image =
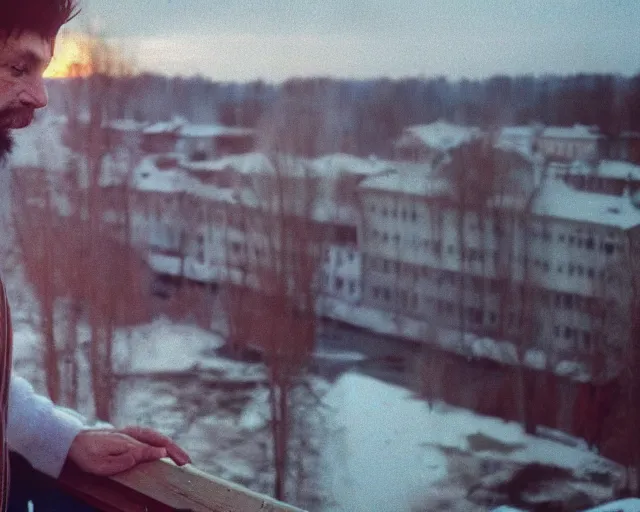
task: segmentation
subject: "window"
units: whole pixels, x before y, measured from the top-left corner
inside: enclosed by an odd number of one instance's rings
[[[389,239],[389,236],[387,232],[384,232],[382,236],[382,240],[384,243],[388,243]]]
[[[581,265],[579,265],[578,264],[577,269],[578,276],[583,277],[584,275],[584,267]]]
[[[448,254],[453,255],[455,253],[455,249],[454,245],[448,245],[448,246],[447,250]]]
[[[393,237],[393,240],[396,245],[399,245],[401,237],[400,236],[397,232]]]
[[[591,250],[595,249],[594,248],[594,241],[593,237],[590,237],[585,240],[585,245],[586,249]]]
[[[383,290],[383,297],[385,301],[389,302],[391,299],[391,294],[389,288],[385,287]]]
[[[494,312],[490,312],[489,317],[489,322],[491,325],[495,325],[497,322],[497,314]]]
[[[595,270],[591,267],[587,269],[587,274],[590,279],[594,279],[595,277]]]
[[[566,239],[565,235],[564,234],[560,234],[558,237],[558,241],[561,243],[564,243]]]
[[[383,272],[385,273],[389,273],[390,269],[390,263],[387,259],[383,260]]]
[[[569,264],[568,269],[568,274],[569,276],[573,276],[575,270],[575,266],[573,264]]]
[[[417,222],[418,218],[417,213],[415,209],[414,208],[411,212],[411,219],[413,223]]]
[[[548,261],[544,261],[542,265],[545,272],[549,272],[550,268],[550,265]]]
[[[573,245],[575,241],[575,237],[571,235],[571,236],[568,237],[568,245],[571,246]]]
[[[388,217],[388,209],[385,207],[383,207],[382,210],[382,216],[386,217],[387,215]]]
[[[569,294],[565,294],[564,297],[564,304],[565,309],[573,309],[573,296]]]
[[[564,271],[564,269],[562,265],[559,265],[557,268],[557,272],[559,273],[563,273]]]
[[[564,332],[564,338],[567,340],[571,340],[573,337],[573,329],[572,329],[569,327],[565,327]]]
[[[344,286],[344,279],[341,277],[337,277],[335,280],[335,288],[337,292],[341,292],[343,290]]]

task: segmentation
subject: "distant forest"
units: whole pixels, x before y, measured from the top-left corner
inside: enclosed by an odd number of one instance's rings
[[[359,81],[325,79],[294,79],[277,86],[259,81],[243,84],[214,82],[203,77],[175,78],[145,74],[133,77],[116,79],[97,76],[87,79],[54,80],[49,83],[51,107],[56,113],[68,113],[91,103],[90,96],[100,95],[98,102],[110,118],[129,117],[146,121],[168,120],[178,115],[194,123],[216,122],[261,129],[264,144],[285,140],[301,154],[312,156],[339,151],[365,156],[373,154],[383,157],[390,156],[394,140],[405,126],[432,122],[441,119],[491,130],[501,126],[535,123],[564,126],[577,123],[596,126],[606,135],[615,135],[624,130],[640,131],[640,74],[630,77],[611,75],[580,74],[571,76],[497,76],[483,80],[452,81],[445,78]]]

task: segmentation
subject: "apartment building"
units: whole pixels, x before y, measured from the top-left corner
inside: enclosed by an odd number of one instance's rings
[[[360,187],[364,216],[360,235],[363,264],[363,301],[365,305],[443,326],[494,338],[526,342],[559,354],[591,351],[596,345],[607,344],[613,349],[624,341],[624,328],[612,333],[607,327],[613,315],[625,307],[625,276],[621,269],[625,267],[633,235],[640,224],[640,211],[631,202],[628,193],[620,197],[579,191],[559,181],[546,179],[531,193],[493,198],[485,205],[462,210],[449,183],[427,166],[421,175],[401,173],[368,179]]]
[[[552,161],[571,162],[575,160],[586,162],[594,162],[599,159],[600,151],[604,138],[598,129],[582,125],[575,125],[571,127],[547,127],[543,129],[538,140],[538,148],[545,158]]]

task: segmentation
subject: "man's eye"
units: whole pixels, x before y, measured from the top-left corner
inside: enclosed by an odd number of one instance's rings
[[[12,75],[15,77],[21,77],[27,74],[28,70],[26,66],[12,66],[11,69]]]

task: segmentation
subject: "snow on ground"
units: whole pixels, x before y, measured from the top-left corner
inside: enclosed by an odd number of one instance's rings
[[[469,411],[438,404],[431,406],[404,389],[355,373],[346,373],[333,386],[318,378],[312,384],[322,405],[314,409],[313,427],[308,441],[319,447],[322,493],[329,498],[322,512],[407,512],[431,489],[440,493],[440,482],[455,472],[456,459],[450,450],[459,450],[474,458],[544,463],[568,468],[578,473],[588,466],[609,467],[592,453],[524,434],[519,425],[477,415]],[[271,493],[272,473],[270,469],[267,390],[258,383],[263,373],[258,365],[226,360],[214,352],[223,342],[219,336],[189,325],[175,324],[163,318],[142,326],[117,331],[116,352],[119,364],[131,375],[119,382],[116,392],[116,414],[112,420],[115,425],[140,424],[155,428],[172,437],[188,450],[199,468],[262,492]],[[34,314],[20,308],[14,311],[16,322],[16,358],[22,374],[41,382],[37,388],[42,389],[42,376],[39,370],[39,335],[29,323]],[[88,364],[82,360],[83,400],[88,400]],[[34,305],[24,290],[21,305],[27,308]],[[455,490],[456,495],[464,496],[467,487],[461,482]],[[251,381],[253,377],[255,384],[235,386],[237,380]],[[490,440],[480,449],[472,439]],[[82,404],[80,410],[90,415],[91,405]],[[9,281],[10,295],[21,289]],[[86,328],[81,330],[81,340],[87,336]],[[231,386],[219,386],[226,378]]]
[[[140,326],[133,329],[122,329],[117,332],[115,340],[115,365],[117,370],[128,373],[179,372],[187,372],[196,368],[203,358],[202,353],[206,350],[218,349],[225,342],[217,335],[190,325],[176,324],[165,318],[159,318],[149,324]]]
[[[481,434],[509,448],[508,460],[515,462],[536,462],[568,468],[579,473],[586,468],[601,463],[601,459],[591,453],[526,435],[520,425],[478,415],[466,410],[443,406],[431,407],[425,402],[414,398],[409,391],[359,374],[349,373],[341,377],[325,398],[335,415],[330,423],[332,430],[328,436],[329,443],[323,455],[325,467],[325,482],[332,491],[334,504],[327,507],[325,512],[369,512],[396,512],[409,511],[416,498],[447,475],[448,458],[442,448],[452,448],[468,452],[474,451],[468,436]],[[505,459],[504,453],[482,449],[482,458]]]
[[[584,512],[640,512],[640,499],[634,498],[619,500],[614,502],[591,509]]]

